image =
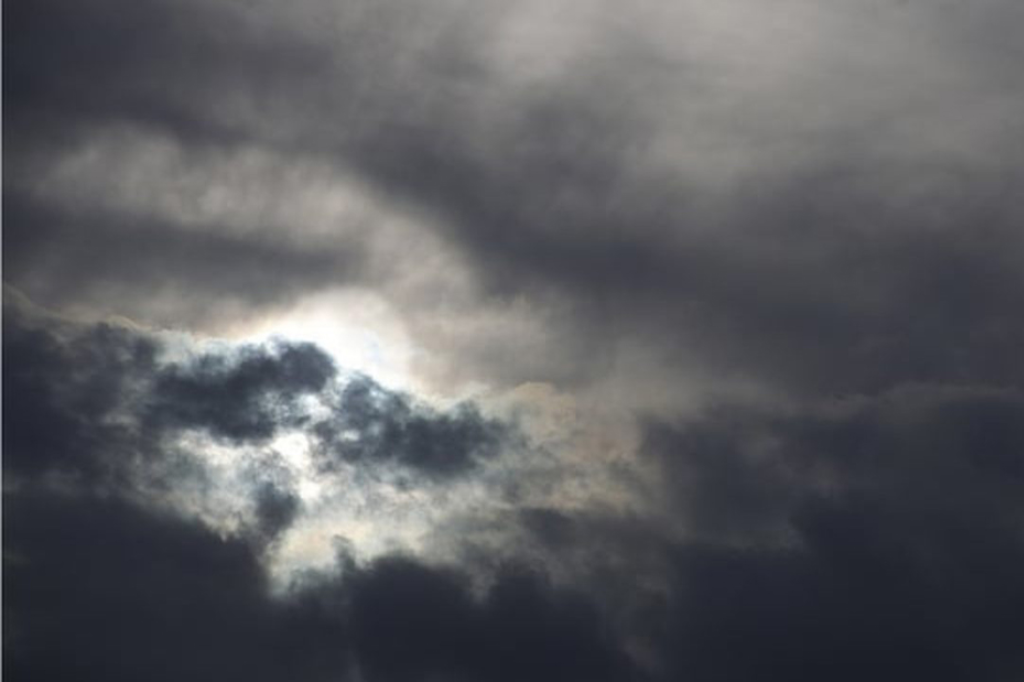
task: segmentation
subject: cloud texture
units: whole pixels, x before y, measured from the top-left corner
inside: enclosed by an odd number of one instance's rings
[[[628,8],[604,2],[253,2],[15,0],[5,6],[4,69],[4,672],[14,680],[154,679],[439,680],[1016,680],[1024,674],[1024,415],[1024,211],[1024,84],[1019,69],[1024,12],[1013,0],[915,0],[635,3]]]

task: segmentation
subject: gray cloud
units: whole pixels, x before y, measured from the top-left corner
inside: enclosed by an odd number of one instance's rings
[[[472,467],[476,460],[496,456],[502,445],[513,441],[514,434],[508,426],[496,420],[484,418],[474,404],[464,403],[453,408],[447,413],[440,413],[426,406],[418,405],[408,396],[385,389],[368,377],[358,377],[348,382],[332,402],[333,416],[312,426],[320,442],[321,466],[328,471],[340,461],[349,462],[391,462],[419,469],[428,474],[447,475]]]
[[[5,7],[5,280],[61,315],[124,315],[174,334],[36,316],[4,297],[5,521],[5,615],[16,624],[4,668],[25,677],[67,678],[62,661],[80,661],[90,677],[175,677],[214,668],[229,678],[369,679],[865,679],[1008,680],[1021,676],[1021,451],[1022,256],[1020,6],[1011,0],[837,3],[736,0],[614,7],[606,3],[274,3],[39,0]],[[326,353],[306,343],[200,346],[179,334],[243,331],[324,293],[356,288],[380,297],[410,340],[410,376],[444,397],[485,396],[444,410],[368,376],[340,373]],[[408,490],[437,552],[367,563],[352,556],[275,601],[264,566],[299,527],[318,543],[334,533],[327,502],[311,503],[288,473],[305,454],[321,484],[397,475],[398,487],[349,491],[375,539]],[[486,400],[522,396],[549,419],[533,433],[489,416]],[[73,613],[118,613],[80,632]],[[132,642],[120,665],[109,641]],[[67,572],[86,560],[94,579]],[[174,660],[154,673],[155,650]],[[445,552],[449,567],[425,563]]]
[[[283,598],[270,598],[257,558],[245,543],[220,538],[202,526],[109,499],[19,494],[11,497],[5,519],[5,583],[13,597],[5,600],[5,673],[18,677],[44,675],[49,679],[71,679],[81,674],[115,680],[137,679],[174,680],[198,670],[216,669],[227,680],[268,680],[290,675],[305,679],[411,680],[428,674],[480,680],[563,679],[567,675],[602,680],[628,680],[635,672],[603,627],[591,603],[579,593],[553,588],[542,576],[525,569],[507,569],[482,598],[473,597],[465,576],[396,557],[360,569],[341,561],[341,571],[312,576]],[[90,614],[88,628],[81,625],[80,614]]]
[[[1021,505],[1022,403],[1019,390],[925,386],[905,387],[880,397],[783,410],[724,404],[707,414],[678,424],[648,423],[643,452],[659,464],[659,481],[667,499],[664,519],[638,519],[593,510],[523,509],[519,551],[552,566],[575,565],[573,579],[598,597],[626,641],[641,642],[655,679],[860,679],[866,675],[885,680],[924,675],[941,680],[1008,679],[1019,673],[1021,662],[1014,643],[1024,625],[1018,614],[1024,596],[1016,578],[1024,563],[1019,531],[1024,509]]]
[[[309,419],[297,404],[303,396],[317,394],[325,389],[336,373],[333,361],[322,351],[310,344],[279,345],[268,347],[243,347],[232,355],[204,354],[184,366],[172,365],[161,371],[155,381],[154,396],[148,407],[147,421],[165,428],[204,428],[214,435],[236,441],[267,440],[279,429],[298,426]]]
[[[476,405],[466,401],[445,412],[434,409],[409,395],[387,389],[363,375],[342,379],[333,360],[313,344],[278,341],[265,344],[188,348],[187,360],[167,360],[166,344],[155,336],[110,323],[93,326],[62,322],[32,312],[27,302],[8,291],[5,354],[12,370],[5,374],[5,391],[19,398],[13,427],[4,432],[12,470],[34,474],[67,467],[80,473],[109,466],[123,467],[191,430],[199,430],[229,445],[262,445],[284,432],[302,430],[317,438],[320,465],[325,474],[341,463],[395,465],[442,478],[466,471],[482,459],[494,457],[518,438],[513,426],[483,416]]]
[[[268,600],[265,577],[252,547],[240,539],[223,539],[203,525],[116,499],[23,491],[5,495],[4,586],[11,598],[5,600],[4,674],[16,678],[76,679],[81,676],[118,680],[138,679],[172,680],[204,670],[215,670],[226,679],[274,679],[282,675],[298,675],[305,679],[335,679],[346,670],[345,627],[340,618],[323,610],[313,601],[291,604]]]
[[[37,298],[54,306],[103,305],[113,297],[140,298],[131,304],[134,309],[147,312],[140,316],[169,327],[180,318],[208,325],[233,310],[245,311],[253,306],[279,306],[295,300],[301,292],[340,280],[359,278],[358,267],[353,264],[354,253],[327,253],[279,243],[265,243],[228,234],[216,224],[190,229],[150,216],[128,215],[95,209],[63,210],[12,192],[4,194],[4,206],[9,221],[4,240],[19,257],[5,263],[6,276]],[[194,300],[210,296],[211,305],[196,306]]]
[[[581,12],[582,31],[594,39],[568,49],[563,66],[530,79],[500,50],[553,49],[531,12],[483,10],[478,21],[461,15],[458,5],[327,8],[314,2],[285,13],[231,5],[175,6],[156,3],[124,13],[113,3],[87,8],[54,4],[19,7],[11,19],[32,47],[13,46],[10,107],[29,141],[43,109],[76,120],[157,127],[194,148],[255,142],[288,151],[317,149],[368,180],[395,201],[424,211],[453,245],[467,253],[483,287],[465,316],[523,295],[539,310],[573,311],[573,319],[548,347],[517,367],[500,338],[483,339],[506,359],[431,327],[420,298],[397,297],[427,341],[462,344],[473,371],[508,381],[594,378],[586,364],[572,365],[577,353],[615,356],[620,340],[686,372],[700,366],[825,390],[874,390],[905,380],[949,380],[952,367],[969,380],[988,380],[1014,370],[1008,357],[1021,334],[1013,325],[1021,248],[1017,234],[1020,154],[1011,141],[1022,105],[1006,63],[1013,51],[999,30],[1020,18],[1009,2],[986,2],[982,20],[948,5],[879,3],[843,10],[791,2],[771,13],[737,0],[717,12],[688,5],[665,17],[630,13],[618,24]],[[109,272],[115,289],[201,286],[239,304],[260,306],[338,281],[360,281],[358,250],[334,257],[316,251],[268,262],[265,253],[291,254],[287,246],[262,239],[218,242],[207,238],[182,249],[184,263],[175,267],[176,238],[168,244],[168,266],[127,268],[139,259],[120,259]],[[79,273],[66,252],[35,289],[64,285],[65,299],[102,280]],[[751,37],[732,54],[715,37],[746,35],[728,22],[744,12],[766,15],[765,38]],[[18,284],[72,242],[58,238],[7,269]],[[98,253],[148,252],[116,231],[96,239]],[[80,42],[62,40],[61,22],[87,27]],[[678,26],[678,45],[666,42],[657,20]],[[34,234],[39,221],[28,218],[13,233]],[[18,164],[51,146],[32,142]],[[252,258],[213,258],[219,246]],[[856,52],[861,38],[873,49]]]
[[[273,483],[265,482],[257,490],[255,496],[255,514],[258,531],[264,539],[273,539],[279,536],[294,522],[301,512],[301,502],[299,498],[293,491],[285,490]]]
[[[3,434],[4,470],[7,474],[39,475],[51,470],[74,472],[90,478],[108,476],[109,465],[132,457],[134,435],[111,419],[141,382],[155,370],[158,345],[149,339],[109,325],[100,325],[72,339],[62,339],[46,325],[33,325],[22,305],[5,290],[4,313],[4,395],[8,398],[5,412],[8,422]]]

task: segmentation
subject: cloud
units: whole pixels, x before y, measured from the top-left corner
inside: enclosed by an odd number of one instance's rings
[[[355,580],[353,598],[353,635],[359,649],[364,672],[372,680],[412,680],[434,675],[463,679],[496,680],[585,678],[603,680],[626,680],[634,673],[628,661],[603,627],[598,613],[583,595],[551,588],[538,574],[511,569],[501,574],[480,603],[474,600],[460,576],[430,570],[409,561],[395,558],[383,560]]]
[[[1024,566],[1018,526],[1022,519],[1020,463],[1024,434],[1019,427],[1024,405],[1017,390],[908,387],[880,397],[788,414],[759,413],[733,408],[690,425],[652,427],[647,448],[660,462],[679,517],[691,538],[670,550],[672,584],[663,644],[669,655],[670,677],[681,679],[821,679],[897,679],[922,675],[941,680],[1013,678],[1023,663],[1010,642],[1024,625],[1017,615],[1024,595],[1014,577]],[[737,647],[746,653],[741,658],[728,654]]]
[[[502,446],[510,443],[515,434],[508,426],[496,420],[484,418],[473,403],[462,403],[446,412],[440,412],[416,403],[408,396],[385,389],[367,377],[361,376],[348,381],[331,404],[332,416],[314,425],[313,430],[320,441],[319,450],[321,467],[328,471],[339,462],[368,462],[395,463],[417,469],[424,473],[445,476],[470,468],[478,460],[496,456]]]
[[[1023,472],[1021,168],[1020,4],[1009,0],[816,3],[803,0],[593,4],[333,3],[16,0],[5,9],[5,279],[57,313],[45,316],[4,295],[5,620],[13,623],[4,663],[15,677],[84,677],[172,679],[211,669],[221,677],[322,679],[866,679],[1007,680],[1021,677]],[[315,346],[297,341],[211,344],[196,339],[272,326],[285,309],[317,299],[338,316],[377,300],[408,347],[410,383],[451,400],[446,408],[342,368]],[[296,571],[284,598],[275,559],[299,563],[348,533],[355,549],[332,569]],[[524,426],[495,417],[491,405],[526,401]],[[146,325],[71,323],[71,312],[89,320],[122,313]]]
[[[269,482],[263,482],[255,494],[255,510],[256,524],[260,535],[266,540],[271,540],[278,537],[294,522],[301,512],[301,500],[293,491],[287,490]]]
[[[128,465],[133,457],[135,435],[116,420],[125,402],[155,370],[159,345],[151,339],[117,326],[102,324],[65,338],[54,328],[33,318],[25,302],[20,301],[5,287],[3,349],[5,369],[3,378],[7,423],[3,436],[5,474],[34,476],[53,471],[77,474],[92,479],[109,476],[113,467]]]
[[[258,344],[239,344],[147,330],[121,322],[87,323],[43,313],[9,287],[5,292],[4,394],[9,404],[4,435],[4,476],[9,490],[64,490],[79,494],[112,495],[134,504],[201,521],[222,534],[239,538],[257,548],[277,584],[308,565],[311,557],[323,556],[333,534],[355,533],[361,561],[399,547],[416,548],[430,518],[443,518],[468,505],[487,488],[501,488],[504,466],[515,467],[529,447],[515,424],[484,415],[473,401],[441,410],[412,395],[388,389],[361,375],[339,371],[332,359],[312,344],[279,340]]]
[[[272,307],[294,299],[299,292],[357,274],[353,259],[357,249],[347,254],[311,250],[279,243],[267,243],[228,234],[215,223],[199,228],[185,227],[160,217],[104,210],[94,206],[64,209],[14,191],[4,191],[4,205],[10,222],[5,234],[7,244],[19,257],[5,261],[8,281],[20,284],[36,298],[51,304],[102,304],[113,296],[130,299],[136,286],[148,296],[149,316],[164,323],[184,317],[210,325],[232,311],[246,310],[252,304]],[[201,311],[189,301],[212,295],[212,304]],[[148,305],[139,300],[140,310]]]
[[[12,369],[5,374],[5,391],[23,397],[11,413],[19,419],[4,433],[13,470],[35,474],[67,466],[80,472],[134,458],[134,452],[161,448],[182,434],[198,430],[229,445],[262,445],[283,433],[300,431],[316,437],[323,472],[341,464],[393,464],[443,478],[470,469],[480,460],[495,457],[516,438],[514,427],[484,416],[473,402],[464,402],[448,410],[437,410],[409,395],[387,389],[363,375],[341,376],[333,360],[313,344],[280,340],[259,344],[186,345],[186,359],[168,359],[168,345],[155,335],[112,324],[78,325],[35,316],[13,296],[9,297],[5,354]],[[119,442],[124,451],[110,451]]]
[[[1016,194],[1021,158],[1010,143],[1022,105],[1003,28],[1021,20],[1012,3],[992,0],[977,17],[946,4],[873,2],[853,9],[791,1],[770,12],[746,0],[716,7],[690,2],[673,9],[562,9],[577,20],[555,30],[534,6],[463,10],[459,2],[419,7],[301,4],[291,8],[151,3],[126,10],[113,0],[93,7],[51,1],[15,7],[9,105],[25,145],[14,150],[20,168],[44,166],[77,146],[47,143],[51,117],[69,118],[88,140],[114,127],[159,131],[191,154],[252,145],[286,155],[315,157],[362,179],[390,202],[424,218],[418,229],[438,234],[469,270],[463,306],[427,294],[442,278],[433,271],[428,288],[393,289],[408,261],[370,278],[393,298],[445,375],[483,377],[508,385],[551,378],[569,384],[601,381],[624,356],[674,370],[674,382],[725,374],[790,390],[874,391],[899,382],[951,379],[987,380],[1013,373],[1019,282]],[[123,231],[94,229],[96,256],[112,266],[75,275],[69,236],[39,243],[6,269],[37,296],[58,287],[61,303],[99,300],[89,289],[176,291],[178,319],[199,315],[180,296],[201,287],[242,310],[272,308],[335,283],[365,281],[360,238],[337,251],[300,248],[303,219],[286,220],[268,236],[228,239],[180,236],[173,217],[155,231],[167,242],[125,243]],[[514,333],[488,334],[496,308],[506,315],[526,310]],[[563,56],[537,71],[523,55],[548,50]],[[8,229],[14,234],[40,234],[30,213]],[[532,324],[542,328],[527,355],[514,352]],[[81,41],[63,41],[64,25],[80,25]],[[96,217],[105,226],[126,224],[125,215]],[[139,265],[167,250],[162,268]],[[280,194],[281,186],[268,179],[262,192]],[[143,258],[106,259],[129,249]],[[29,203],[52,204],[46,192]]]
[[[213,435],[236,441],[257,441],[270,439],[279,429],[298,426],[308,419],[299,405],[302,396],[313,396],[325,390],[337,373],[333,360],[312,344],[279,343],[268,346],[244,346],[232,352],[201,354],[183,366],[174,364],[162,370],[155,382],[153,399],[148,408],[147,421],[163,428],[204,428]]]
[[[364,448],[348,464],[400,466],[436,481],[469,470],[479,457],[495,457],[512,430],[496,421],[484,419],[471,403],[443,413],[359,376],[341,385],[333,362],[310,344],[213,345],[166,337],[116,323],[84,324],[46,315],[8,289],[5,310],[5,397],[20,401],[5,429],[5,591],[18,596],[5,601],[5,673],[16,676],[176,679],[199,670],[214,670],[227,679],[272,679],[288,673],[302,679],[416,680],[426,673],[485,680],[562,679],[566,674],[620,680],[633,668],[588,596],[555,586],[530,568],[503,569],[481,595],[472,585],[477,576],[396,556],[358,565],[343,556],[333,570],[294,573],[292,586],[275,594],[266,560],[281,538],[307,511],[284,464],[254,451],[241,450],[242,503],[221,513],[242,518],[240,526],[221,527],[189,505],[220,504],[218,464],[185,436],[199,430],[223,445],[247,446],[271,441],[279,429],[307,428],[321,432],[337,420],[350,446]],[[204,482],[198,502],[174,496],[195,474]],[[330,406],[329,416],[305,414],[298,405],[311,396]],[[155,474],[170,491],[152,483]]]
[[[545,552],[533,555],[526,545],[504,548],[521,561],[494,565],[488,577],[457,567],[438,568],[411,557],[389,556],[362,565],[342,556],[335,570],[299,577],[285,596],[272,597],[257,548],[240,536],[222,537],[197,521],[113,496],[27,486],[8,494],[5,516],[5,617],[10,629],[5,658],[8,672],[31,671],[60,679],[67,661],[112,679],[147,674],[157,657],[169,657],[152,676],[169,678],[203,664],[223,669],[225,675],[260,679],[285,669],[305,680],[359,674],[370,682],[445,676],[455,679],[719,679],[723,674],[751,679],[896,679],[927,674],[937,680],[1009,680],[1022,669],[1017,649],[1024,596],[1017,579],[1024,564],[1019,537],[1023,400],[1015,390],[921,386],[800,411],[728,406],[685,423],[650,425],[645,452],[663,467],[661,480],[673,504],[661,520],[532,508],[520,510],[524,527]],[[266,485],[257,494],[256,519],[272,536],[295,515],[295,500]],[[545,566],[570,570],[572,588],[545,577]],[[75,613],[93,613],[89,629],[79,629]]]
[[[427,675],[500,682],[528,677],[543,680],[579,676],[602,680],[630,679],[630,666],[585,595],[552,587],[539,575],[522,569],[505,571],[481,598],[473,595],[466,575],[427,566],[409,558],[391,557],[361,568],[341,560],[338,571],[308,577],[283,596],[273,597],[253,546],[237,539],[221,537],[200,524],[111,498],[23,492],[7,496],[5,514],[5,646],[4,669],[7,675],[70,679],[83,675],[114,680],[139,679],[170,680],[215,669],[223,679],[363,679],[373,682],[420,679]]]
[[[657,462],[681,508],[682,516],[698,530],[708,531],[712,537],[725,537],[729,526],[756,531],[760,525],[790,519],[802,503],[819,496],[831,498],[864,494],[898,498],[903,506],[962,508],[965,521],[1016,515],[1012,490],[1021,483],[1020,454],[1024,448],[1024,433],[1019,426],[1024,404],[1017,389],[912,384],[872,398],[862,397],[834,401],[802,409],[778,410],[725,405],[687,424],[650,424],[644,449]]]
[[[343,382],[330,359],[309,344],[209,347],[170,363],[160,338],[121,325],[80,325],[33,313],[24,302],[9,296],[5,322],[5,396],[20,396],[5,429],[5,472],[11,484],[5,531],[8,591],[57,596],[10,603],[12,669],[64,674],[58,660],[83,660],[96,675],[139,675],[168,641],[181,665],[209,662],[239,676],[300,664],[269,651],[308,630],[301,668],[309,679],[343,674],[357,664],[367,680],[406,680],[429,674],[488,680],[579,677],[713,680],[722,673],[752,679],[930,675],[938,679],[1003,679],[1021,668],[1015,647],[1024,598],[1015,578],[1024,567],[1020,538],[1024,401],[1016,388],[930,384],[905,385],[882,394],[774,407],[727,403],[677,422],[647,421],[641,453],[658,480],[646,516],[587,506],[574,510],[507,499],[514,521],[500,514],[464,530],[456,543],[466,564],[438,569],[412,557],[339,564],[340,576],[297,581],[285,600],[272,597],[262,557],[308,511],[290,482],[251,459],[244,504],[231,512],[249,519],[225,537],[185,510],[157,500],[144,472],[157,472],[173,487],[186,481],[177,460],[208,468],[200,452],[189,452],[177,435],[197,429],[227,444],[267,443],[281,430],[310,429],[330,465],[400,467],[433,483],[464,475],[508,445],[512,431],[467,405],[441,413],[359,375]],[[108,645],[77,631],[72,613],[98,613],[93,629],[137,647],[123,660]],[[216,652],[192,650],[213,635],[177,631],[195,618],[221,633]],[[34,653],[54,637],[66,643],[66,658]],[[241,649],[262,638],[269,653],[243,655]],[[67,575],[66,566],[89,565],[88,579]],[[327,414],[305,411],[303,399],[319,399]],[[164,556],[189,567],[167,571]],[[52,485],[54,473],[72,484]],[[145,546],[126,539],[146,534]]]
[[[4,673],[14,678],[138,680],[171,680],[212,671],[227,680],[276,679],[286,675],[311,680],[337,679],[346,670],[345,626],[338,616],[320,609],[315,602],[287,603],[270,600],[263,570],[250,545],[239,539],[223,539],[202,524],[109,498],[23,492],[5,495],[5,618]]]

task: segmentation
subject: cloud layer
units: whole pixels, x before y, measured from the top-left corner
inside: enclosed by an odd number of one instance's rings
[[[803,0],[611,4],[606,2],[254,2],[16,0],[5,7],[4,94],[4,672],[16,679],[171,679],[532,680],[1011,680],[1023,676],[1024,596],[1024,376],[1019,356],[1024,337],[1023,84],[1019,68],[1024,11],[1013,0],[871,0],[853,5]]]

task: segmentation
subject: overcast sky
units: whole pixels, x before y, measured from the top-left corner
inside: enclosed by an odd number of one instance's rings
[[[1007,682],[1024,678],[1024,3],[1014,0],[680,0],[676,2],[393,0],[7,0],[3,20],[3,669],[11,680],[318,680],[388,682],[905,680]]]

